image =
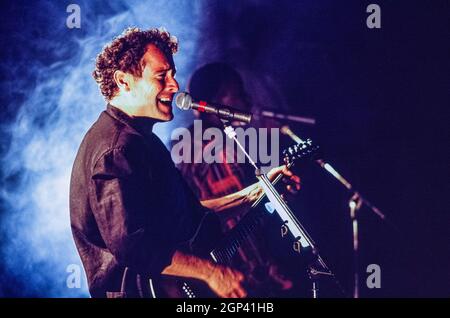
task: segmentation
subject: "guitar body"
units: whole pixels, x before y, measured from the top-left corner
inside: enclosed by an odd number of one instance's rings
[[[168,275],[160,275],[160,276],[152,280],[152,292],[155,298],[218,298],[218,295],[213,292],[205,282],[197,279]],[[248,294],[247,297],[252,298],[272,298],[278,296],[273,293],[273,282],[269,281],[263,281],[265,282],[258,281],[258,283],[244,283],[243,285]]]
[[[203,219],[195,235],[190,243],[192,252],[202,258],[207,258],[219,264],[229,266],[237,252],[240,244],[251,231],[259,225],[265,213],[254,209],[245,216],[239,224],[225,235],[221,233],[217,217],[211,213],[207,214]],[[205,282],[197,279],[168,275],[161,275],[152,280],[152,290],[156,298],[216,298],[218,297],[209,287]],[[263,272],[270,269],[252,267],[244,269],[244,274],[246,274],[246,281],[243,285],[247,292],[249,297],[274,297],[273,290],[276,289],[272,281],[268,278],[268,274]]]
[[[216,298],[218,297],[209,287],[204,281],[192,278],[170,275],[160,275],[160,276],[152,278],[150,282],[151,286],[150,287],[154,297],[157,298]],[[209,211],[203,218],[194,236],[189,242],[189,248],[193,254],[203,258],[210,259],[209,253],[220,240],[223,236],[221,231],[220,222],[215,214]]]
[[[176,276],[168,275],[160,275],[160,276],[151,280],[151,286],[152,292],[155,298],[216,298],[218,297],[209,287],[205,282],[197,279]]]

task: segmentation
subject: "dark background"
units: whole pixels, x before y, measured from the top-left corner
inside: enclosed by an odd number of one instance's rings
[[[267,105],[278,110],[317,118],[316,126],[290,125],[300,135],[313,137],[324,149],[326,159],[388,216],[398,229],[394,230],[365,208],[360,211],[361,257],[362,287],[365,283],[365,268],[372,263],[381,265],[382,288],[377,290],[363,287],[360,294],[365,297],[444,297],[450,296],[449,253],[449,134],[448,130],[449,82],[449,1],[318,1],[211,1],[193,2],[195,16],[182,16],[182,27],[190,42],[178,55],[190,54],[191,60],[178,65],[182,70],[180,81],[183,87],[189,74],[199,65],[218,60],[230,62],[243,73],[246,81],[261,82],[264,77],[270,77],[275,102],[267,100]],[[1,222],[0,296],[12,297],[35,296],[75,296],[60,286],[65,278],[52,278],[47,263],[58,264],[44,259],[23,268],[10,259],[24,259],[23,253],[11,253],[10,247],[16,234],[4,225],[20,211],[5,194],[19,191],[24,182],[30,183],[26,167],[4,168],[11,164],[11,156],[20,110],[34,107],[35,111],[31,121],[33,129],[48,129],[48,119],[58,110],[58,102],[48,103],[45,108],[30,101],[30,93],[35,91],[43,72],[56,63],[73,63],[80,47],[75,40],[93,35],[92,28],[110,17],[132,9],[132,5],[119,2],[80,2],[85,23],[81,30],[65,30],[65,9],[69,2],[38,2],[16,1],[1,3],[1,122],[2,183]],[[347,290],[351,290],[352,265],[351,242],[351,227],[347,205],[350,195],[334,180],[312,164],[300,166],[303,188],[293,205],[300,219],[321,248],[322,253]],[[381,8],[381,29],[369,29],[366,25],[368,3],[377,3]],[[158,6],[165,7],[165,1],[155,1],[156,10],[140,13],[149,16],[145,26],[152,26],[152,15],[158,15]],[[56,84],[44,94],[59,96],[61,92]],[[180,1],[180,11],[191,7],[190,2]],[[179,18],[176,11],[170,19]],[[26,224],[32,223],[34,219],[29,217]]]

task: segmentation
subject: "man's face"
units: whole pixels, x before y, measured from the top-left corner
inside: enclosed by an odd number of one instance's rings
[[[147,50],[143,57],[143,61],[145,64],[141,78],[135,78],[133,85],[131,87],[130,92],[136,105],[139,110],[135,115],[153,118],[162,121],[169,121],[173,118],[172,107],[172,102],[174,94],[178,91],[179,87],[177,82],[174,77],[175,75],[175,68],[172,58],[167,58],[161,50],[152,44],[147,47]]]
[[[251,112],[251,103],[249,97],[245,91],[244,87],[237,83],[229,83],[223,86],[218,97],[219,101],[218,102],[223,105],[229,105],[239,110],[244,111]]]

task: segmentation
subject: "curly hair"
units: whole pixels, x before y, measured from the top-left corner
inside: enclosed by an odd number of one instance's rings
[[[114,38],[112,42],[106,45],[98,55],[96,59],[95,69],[92,74],[95,80],[99,85],[102,94],[108,102],[117,94],[118,87],[114,79],[114,71],[119,70],[129,73],[137,77],[141,77],[144,66],[142,59],[146,51],[146,47],[150,44],[154,44],[168,57],[176,53],[178,49],[177,39],[168,32],[162,28],[158,29],[141,30],[138,28],[127,28],[122,34]]]

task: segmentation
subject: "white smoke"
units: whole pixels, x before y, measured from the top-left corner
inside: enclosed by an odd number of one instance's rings
[[[177,77],[182,86],[192,68],[198,30],[194,24],[200,17],[200,2],[151,0],[147,2],[141,1],[117,1],[109,14],[92,17],[89,13],[96,4],[85,1],[80,3],[82,36],[77,36],[77,31],[68,29],[59,36],[48,39],[30,39],[30,41],[47,41],[52,49],[57,50],[63,47],[69,38],[77,44],[69,59],[55,61],[48,66],[27,62],[37,84],[26,89],[27,98],[22,105],[10,105],[18,110],[14,122],[7,127],[2,127],[11,137],[11,143],[2,161],[3,177],[0,194],[6,208],[2,213],[2,235],[4,239],[1,261],[6,273],[20,283],[22,291],[14,291],[15,295],[24,296],[37,295],[47,297],[89,297],[84,276],[80,288],[67,288],[66,281],[68,274],[65,269],[71,264],[81,264],[71,236],[68,204],[70,173],[77,149],[85,133],[105,107],[105,103],[91,75],[96,55],[106,43],[129,26],[144,28],[163,26],[179,39],[180,51],[175,57],[178,71]],[[162,139],[169,140],[171,127],[179,125],[182,119],[170,125],[157,125],[157,132]],[[65,9],[47,13],[48,19],[60,19],[63,24],[67,15]],[[15,179],[14,185],[8,185],[6,180]],[[9,290],[14,290],[16,286],[8,286]],[[5,286],[0,287],[0,296]]]

